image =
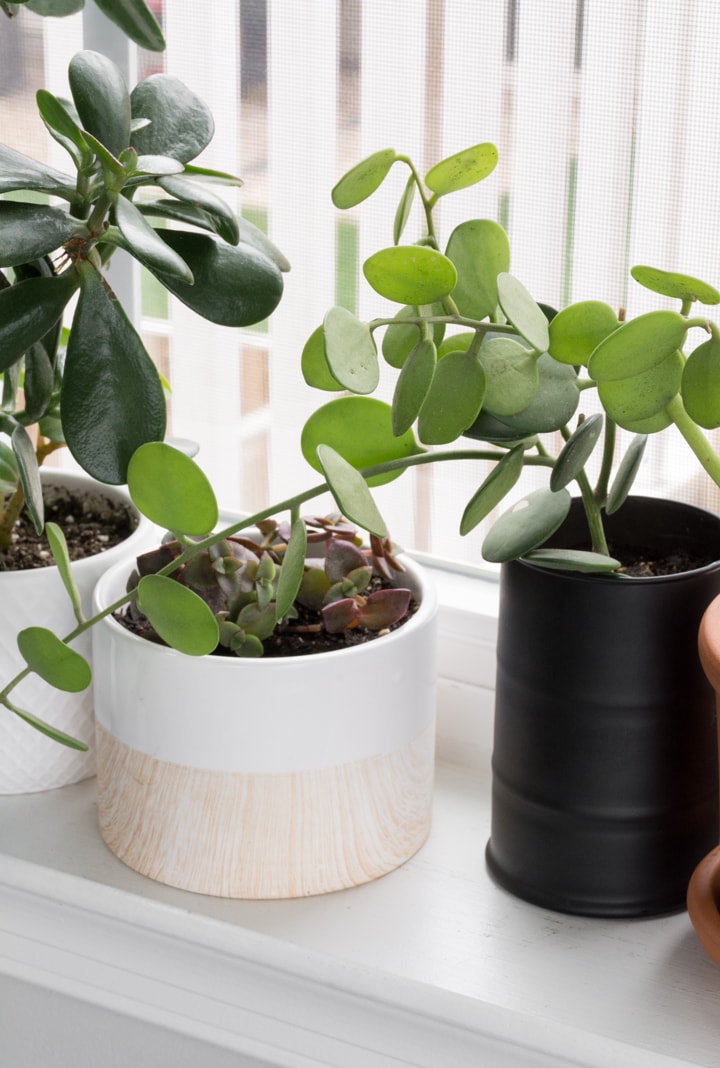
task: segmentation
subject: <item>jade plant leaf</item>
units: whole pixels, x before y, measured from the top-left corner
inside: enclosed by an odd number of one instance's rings
[[[74,577],[65,536],[62,528],[53,522],[48,522],[45,526],[45,533],[48,540],[54,561],[66,591],[70,597],[75,617],[81,624],[84,620],[80,594]]]
[[[77,279],[72,273],[55,277],[38,277],[25,280],[0,291],[0,372],[4,372],[21,357],[29,347],[43,338],[61,318],[64,309],[77,287]]]
[[[370,533],[384,539],[388,536],[387,529],[368,487],[367,483],[359,471],[328,445],[320,445],[317,450],[318,461],[341,513],[352,522],[357,524]]]
[[[201,656],[211,653],[217,646],[219,638],[218,624],[210,607],[197,593],[169,577],[151,574],[141,578],[137,587],[137,607],[146,616],[157,633],[167,644],[178,651],[190,656]]]
[[[85,232],[84,225],[59,208],[0,200],[0,267],[11,266],[34,260],[56,250],[76,234]]]
[[[86,0],[27,0],[27,9],[45,16],[64,17],[75,13],[81,10]],[[26,0],[18,0],[18,3],[26,3]]]
[[[331,194],[332,202],[337,208],[346,209],[353,207],[365,200],[381,185],[397,157],[395,149],[384,149],[376,152],[356,165],[342,177],[332,190]]]
[[[677,350],[672,350],[663,361],[637,375],[619,380],[599,381],[598,394],[606,413],[622,428],[633,431],[638,423],[661,414],[681,388],[683,373],[683,358]]]
[[[606,573],[611,573],[617,570],[621,565],[620,561],[604,554],[581,550],[559,549],[537,549],[527,553],[523,557],[527,562],[539,565],[546,568],[568,570],[587,574]]]
[[[301,355],[301,369],[305,382],[311,387],[331,392],[343,391],[345,387],[334,377],[329,367],[325,349],[325,335],[323,325],[315,329],[306,342]]]
[[[0,193],[28,189],[56,195],[70,202],[76,202],[78,198],[74,179],[50,167],[44,165],[5,145],[0,145]]]
[[[637,433],[630,443],[618,467],[616,474],[610,487],[605,505],[605,512],[609,515],[619,510],[629,494],[641,465],[647,441],[647,435]]]
[[[199,537],[210,534],[218,520],[218,507],[214,492],[205,474],[193,460],[178,449],[164,442],[150,442],[135,450],[128,467],[128,488],[133,502],[145,516],[162,528],[188,536]]]
[[[176,77],[164,74],[154,74],[137,84],[130,95],[132,115],[134,119],[145,118],[150,120],[150,124],[134,131],[129,142],[137,150],[139,155],[157,155],[168,156],[186,163],[195,158],[205,149],[212,139],[214,131],[214,122],[211,112],[203,101]]]
[[[449,353],[437,363],[431,385],[421,409],[418,421],[418,438],[425,444],[439,445],[455,441],[475,421],[482,406],[485,393],[485,373],[476,355],[470,351],[458,351]]]
[[[647,289],[659,294],[680,299],[682,301],[698,301],[705,305],[715,305],[720,303],[720,292],[714,287],[700,280],[684,274],[669,272],[660,269],[647,266],[634,266],[630,272],[632,277]]]
[[[661,363],[682,346],[687,330],[687,321],[678,313],[666,310],[656,310],[644,314],[621,325],[598,345],[588,360],[588,371],[593,378],[600,382],[614,381],[634,377]]]
[[[400,436],[410,429],[418,416],[432,384],[437,360],[437,352],[432,340],[425,338],[416,345],[406,360],[397,380],[392,403],[392,422],[394,435]]]
[[[457,272],[452,262],[440,252],[427,246],[415,245],[402,245],[383,249],[370,256],[363,265],[363,272],[368,282],[381,296],[401,304],[418,305],[430,304],[449,295],[455,287],[457,280]]]
[[[491,220],[469,220],[458,225],[451,235],[445,253],[457,268],[457,283],[452,295],[460,314],[479,320],[495,315],[498,304],[497,278],[500,273],[508,271],[510,263],[510,248],[507,234],[500,225]]]
[[[36,94],[36,101],[41,117],[52,137],[67,150],[78,167],[92,155],[86,139],[77,123],[65,104],[48,91],[41,88]]]
[[[110,59],[99,53],[86,50],[75,54],[71,59],[68,70],[69,82],[73,100],[84,129],[99,141],[116,157],[130,144],[131,109],[129,93],[119,69]]]
[[[568,439],[556,459],[550,478],[550,488],[555,491],[559,490],[565,487],[583,471],[586,463],[593,451],[602,431],[604,420],[600,413],[595,413],[583,420]]]
[[[683,371],[681,389],[683,401],[687,412],[694,421],[706,429],[713,429],[720,426],[720,339],[714,336],[694,350],[688,358]]]
[[[465,507],[460,525],[460,533],[464,536],[476,527],[504,498],[517,482],[522,472],[523,467],[524,447],[516,446],[497,463]]]
[[[34,626],[21,630],[17,636],[18,648],[28,666],[45,681],[54,687],[66,692],[79,692],[87,688],[93,678],[89,664],[81,655],[64,643],[51,631],[44,627]]]
[[[466,188],[479,182],[489,175],[495,169],[498,159],[498,151],[493,143],[482,143],[461,151],[443,160],[431,168],[425,176],[425,183],[438,197]]]
[[[25,500],[25,505],[28,513],[38,534],[42,533],[44,522],[44,504],[38,463],[35,446],[24,426],[17,425],[13,430],[11,436],[11,443]]]
[[[506,271],[497,276],[498,299],[503,312],[521,336],[538,352],[543,353],[547,350],[549,343],[549,327],[547,317],[521,282]]]
[[[406,320],[428,315],[443,315],[443,309],[441,303],[428,306],[418,306],[406,305],[395,316],[393,322],[388,325],[383,336],[382,347],[383,357],[390,366],[400,369],[411,352],[423,336],[423,326]],[[439,346],[443,338],[445,328],[443,322],[435,322],[429,325],[434,343]]]
[[[129,199],[121,195],[117,200],[115,207],[116,222],[126,242],[127,249],[147,267],[192,285],[193,277],[191,270],[184,261],[158,234],[147,222],[139,210]]]
[[[168,175],[158,178],[157,185],[173,197],[201,209],[222,220],[224,237],[232,244],[237,244],[239,239],[239,228],[235,214],[225,200],[195,181],[173,175]]]
[[[515,559],[538,548],[559,528],[569,512],[572,498],[567,490],[563,489],[556,493],[548,489],[539,489],[518,501],[497,520],[486,536],[482,546],[483,557],[490,562],[501,563]]]
[[[489,413],[502,417],[516,415],[530,404],[539,387],[539,375],[536,355],[512,338],[495,337],[485,340],[479,350],[478,357],[485,373],[486,387],[484,406]]]
[[[563,363],[574,365],[585,365],[595,348],[619,326],[618,318],[612,308],[604,302],[589,300],[573,304],[562,310],[551,320],[549,327],[549,351],[553,358]]]
[[[346,389],[356,394],[368,394],[374,391],[379,381],[379,369],[376,347],[369,327],[345,308],[337,306],[328,311],[323,322],[325,351],[328,367],[331,375]]]
[[[141,47],[151,51],[159,52],[165,50],[165,41],[161,29],[152,13],[144,0],[95,0],[96,6],[132,40]]]

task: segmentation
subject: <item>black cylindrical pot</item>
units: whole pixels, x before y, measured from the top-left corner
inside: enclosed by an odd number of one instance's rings
[[[501,885],[523,899],[562,912],[608,917],[652,915],[683,908],[692,869],[718,841],[718,768],[714,696],[698,662],[697,631],[704,610],[720,589],[720,518],[702,510],[673,502],[635,497],[605,523],[611,546],[634,545],[648,553],[681,545],[718,561],[690,572],[656,578],[584,575],[514,562],[502,566],[497,662],[491,837],[486,852],[490,872]],[[585,521],[580,502],[574,501],[569,518],[552,541],[557,546],[586,547]]]

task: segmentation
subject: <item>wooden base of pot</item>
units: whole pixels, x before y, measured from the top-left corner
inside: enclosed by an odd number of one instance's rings
[[[162,883],[205,894],[238,898],[287,898],[318,894],[358,885],[390,872],[413,855],[426,840],[430,827],[434,731],[432,727],[400,751],[326,769],[288,773],[262,774],[210,771],[159,761],[127,746],[98,726],[99,819],[102,836],[112,852],[133,869]]]

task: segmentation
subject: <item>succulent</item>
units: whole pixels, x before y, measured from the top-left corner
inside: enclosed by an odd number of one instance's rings
[[[160,26],[144,0],[95,0],[96,6],[132,40],[141,47],[153,51],[164,51],[165,41]],[[85,5],[85,0],[0,0],[0,10],[9,18],[13,18],[24,8],[40,16],[64,17],[80,11]]]

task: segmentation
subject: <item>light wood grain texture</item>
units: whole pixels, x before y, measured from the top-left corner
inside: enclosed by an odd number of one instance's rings
[[[429,834],[433,780],[434,728],[430,728],[397,752],[324,769],[284,774],[252,774],[209,771],[159,761],[126,746],[98,725],[98,800],[100,831],[109,848],[131,868],[163,883],[206,894],[243,898],[285,898],[319,894],[365,883],[398,867],[419,849]]]

